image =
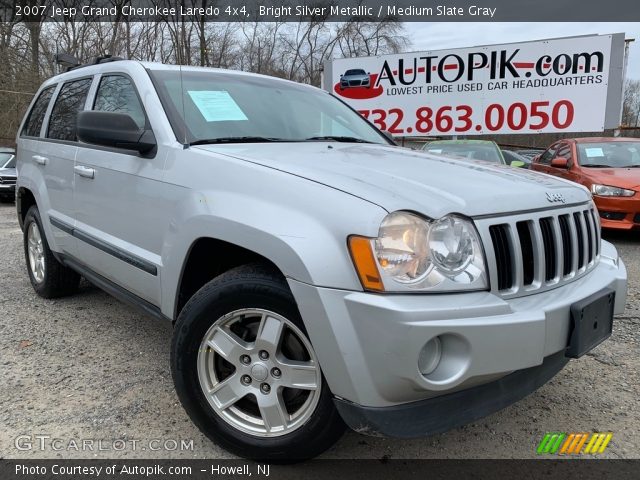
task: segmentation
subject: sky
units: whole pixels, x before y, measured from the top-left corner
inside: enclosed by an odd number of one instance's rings
[[[470,23],[466,22],[452,23],[430,23],[404,22],[405,33],[412,43],[409,50],[414,51],[434,50],[443,49],[536,40],[580,35],[595,34],[625,33],[627,39],[635,38],[636,42],[631,43],[629,53],[627,72],[627,78],[640,79],[640,22],[616,23],[520,23],[513,22],[507,23]]]

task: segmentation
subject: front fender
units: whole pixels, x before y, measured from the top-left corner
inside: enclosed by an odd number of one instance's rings
[[[203,237],[225,241],[257,253],[273,262],[287,278],[312,285],[351,290],[361,290],[361,285],[352,264],[347,247],[347,237],[352,234],[375,236],[386,211],[377,206],[358,198],[297,177],[294,183],[304,183],[304,192],[292,201],[290,192],[296,189],[275,188],[269,196],[260,195],[259,191],[254,195],[249,188],[242,192],[235,190],[216,190],[192,191],[176,205],[162,249],[163,268],[162,281],[162,313],[173,318],[176,296],[182,270],[194,242]],[[282,178],[282,173],[272,172]]]

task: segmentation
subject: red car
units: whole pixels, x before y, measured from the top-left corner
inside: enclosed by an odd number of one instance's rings
[[[587,138],[564,139],[554,143],[542,154],[534,159],[531,169],[580,183],[591,191],[601,219],[602,228],[631,229],[640,229],[640,138],[612,138],[594,137]]]

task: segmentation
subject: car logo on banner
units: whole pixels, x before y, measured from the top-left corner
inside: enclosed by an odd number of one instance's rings
[[[382,86],[376,85],[378,74],[368,74],[368,85],[364,86],[360,85],[354,86],[349,85],[349,78],[345,75],[341,75],[341,79],[337,82],[335,84],[333,88],[334,92],[338,95],[345,98],[361,100],[374,98],[382,95],[384,90]]]

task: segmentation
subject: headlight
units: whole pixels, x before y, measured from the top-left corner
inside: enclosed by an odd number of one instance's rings
[[[431,267],[429,260],[428,244],[429,226],[423,219],[414,215],[402,212],[396,212],[389,215],[383,220],[379,230],[379,234],[374,246],[375,253],[378,264],[386,274],[401,283],[413,283],[418,281],[426,275]]]
[[[417,215],[406,212],[395,212],[390,214],[382,221],[377,238],[350,237],[349,244],[356,268],[365,289],[379,291],[454,291],[487,289],[487,283],[484,256],[479,237],[472,222],[460,216],[448,215],[434,221],[427,220]],[[377,282],[372,272],[378,272]]]
[[[591,188],[592,195],[603,196],[614,196],[629,197],[634,195],[635,191],[612,186],[597,184],[593,184]]]

